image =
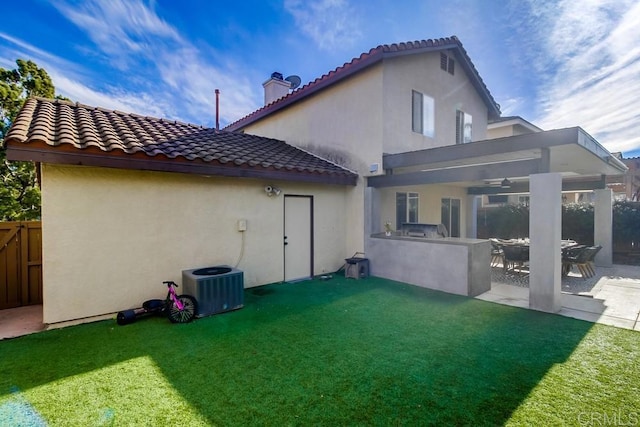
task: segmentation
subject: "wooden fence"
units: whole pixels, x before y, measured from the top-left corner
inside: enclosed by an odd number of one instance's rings
[[[42,245],[41,222],[37,221],[27,222],[0,222],[0,309],[5,309],[37,304],[42,304]]]

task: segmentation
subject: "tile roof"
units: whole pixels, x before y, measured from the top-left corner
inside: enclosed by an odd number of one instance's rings
[[[490,117],[497,119],[500,115],[500,108],[486,86],[459,39],[455,35],[447,38],[432,39],[399,43],[380,45],[366,52],[337,68],[277,100],[226,126],[226,130],[238,130],[270,114],[296,102],[310,95],[386,58],[397,56],[452,49],[456,53],[458,61],[470,78],[472,83],[487,105]]]
[[[29,160],[56,163],[81,164],[216,175],[256,177],[354,185],[358,174],[279,140],[240,133],[219,130],[173,121],[108,110],[65,101],[40,98],[32,98],[26,101],[5,138],[8,158],[16,160]]]

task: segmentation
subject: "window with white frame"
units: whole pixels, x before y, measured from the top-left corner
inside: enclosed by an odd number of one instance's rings
[[[435,120],[434,99],[429,96],[417,91],[412,91],[412,131],[433,138],[435,131],[434,124]]]
[[[418,223],[418,217],[419,195],[420,194],[411,192],[396,192],[396,229],[400,230],[403,223]]]
[[[472,141],[472,117],[471,115],[460,110],[456,110],[456,144],[461,144],[468,143]]]

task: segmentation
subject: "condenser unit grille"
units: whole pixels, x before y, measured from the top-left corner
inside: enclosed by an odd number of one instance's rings
[[[202,317],[238,309],[243,307],[244,303],[244,279],[242,271],[225,266],[219,266],[202,269],[183,270],[182,274],[184,293],[194,296],[198,303],[198,317]],[[213,275],[197,275],[193,272],[201,272],[214,271],[216,270],[221,271],[229,270],[226,273]]]

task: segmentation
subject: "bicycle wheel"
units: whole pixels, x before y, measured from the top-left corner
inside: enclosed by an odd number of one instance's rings
[[[183,305],[183,309],[179,310],[175,303],[172,303],[169,309],[168,318],[173,323],[188,323],[192,321],[195,317],[197,313],[197,304],[196,300],[192,296],[186,295],[180,295],[177,297]]]

